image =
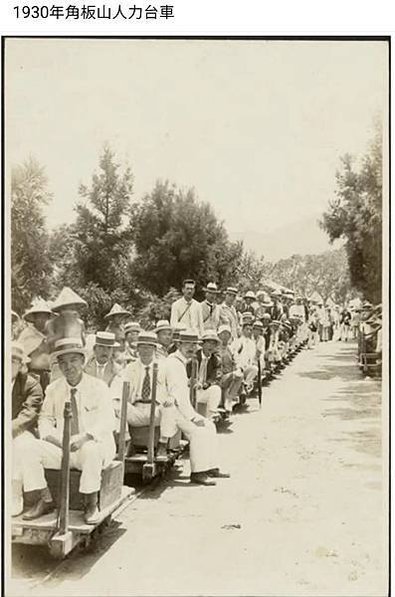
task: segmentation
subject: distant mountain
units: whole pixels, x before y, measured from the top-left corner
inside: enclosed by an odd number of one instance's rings
[[[304,255],[321,253],[321,252],[335,248],[340,245],[330,245],[328,237],[319,227],[317,221],[321,215],[317,215],[305,219],[270,230],[265,229],[264,222],[261,231],[257,229],[229,232],[231,240],[243,240],[245,247],[263,256],[270,261],[286,258],[294,254]]]

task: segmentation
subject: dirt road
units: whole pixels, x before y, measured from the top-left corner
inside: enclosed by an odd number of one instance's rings
[[[216,487],[197,487],[189,485],[187,464],[127,508],[101,541],[95,554],[76,554],[57,567],[43,584],[44,576],[54,568],[43,552],[33,554],[24,546],[14,546],[14,581],[8,595],[92,596],[190,595],[361,596],[377,597],[387,594],[387,464],[380,455],[387,450],[386,440],[382,442],[382,407],[379,381],[362,379],[355,364],[355,346],[329,342],[312,351],[303,351],[276,381],[265,389],[262,408],[253,400],[247,412],[235,416],[229,431],[220,435],[221,467],[231,473],[231,479],[220,479]]]

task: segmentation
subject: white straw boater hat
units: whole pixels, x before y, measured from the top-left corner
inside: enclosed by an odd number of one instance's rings
[[[139,323],[137,322],[129,322],[124,325],[124,329],[125,333],[130,333],[128,332],[134,331],[141,332],[141,327]]]
[[[53,303],[51,307],[52,311],[56,311],[64,307],[73,305],[82,306],[87,306],[86,300],[84,300],[76,293],[69,287],[64,287],[58,296]]]
[[[218,335],[225,331],[229,332],[231,335],[231,327],[227,324],[223,324],[219,326],[217,333]]]
[[[199,337],[197,332],[193,330],[191,330],[185,329],[187,330],[180,331],[180,337],[179,339],[180,343],[196,343],[199,341]]]
[[[166,330],[171,331],[172,329],[172,328],[168,320],[159,320],[156,325],[155,332],[156,333]]]
[[[106,346],[113,347],[116,345],[115,338],[115,334],[110,332],[100,331],[96,333],[94,345]]]
[[[139,335],[137,341],[137,345],[148,345],[156,347],[157,345],[157,338],[155,333],[143,331]]]
[[[207,341],[212,341],[219,342],[219,339],[217,333],[214,331],[216,330],[207,330],[202,334],[201,339],[202,342]]]
[[[225,293],[237,295],[237,288],[230,286],[228,286],[225,291]]]
[[[85,357],[86,352],[79,338],[75,338],[69,337],[71,338],[64,338],[59,340],[55,342],[55,348],[54,355],[56,358],[62,355],[67,354],[79,354]]]
[[[120,315],[129,316],[132,314],[131,313],[122,308],[119,304],[115,303],[112,307],[109,313],[105,315],[105,318],[109,318],[113,316]]]
[[[211,282],[209,283],[208,283],[204,290],[204,291],[208,291],[216,293],[220,292],[218,290],[217,284],[215,282]]]
[[[13,343],[12,341],[12,357],[18,358],[21,362],[22,363],[26,363],[30,362],[30,360],[26,354],[23,345],[18,342],[14,341]]]

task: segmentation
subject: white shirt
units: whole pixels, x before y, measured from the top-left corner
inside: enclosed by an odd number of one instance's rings
[[[115,445],[113,435],[115,427],[115,420],[111,397],[108,387],[104,382],[83,372],[80,383],[75,387],[77,391],[75,396],[78,410],[79,428],[81,433],[89,433],[94,440],[101,443],[107,457],[111,458],[115,453]],[[51,434],[62,442],[64,421],[64,408],[65,402],[70,400],[72,386],[67,383],[66,379],[62,376],[46,387],[45,397],[39,417],[38,424],[41,439]]]
[[[252,365],[253,365],[256,359],[256,344],[254,339],[242,335],[241,337],[236,339],[232,344],[231,347],[237,366],[243,369]]]
[[[201,306],[194,298],[188,303],[183,296],[173,303],[171,309],[170,325],[175,328],[181,325],[188,329],[195,330],[200,334],[202,334],[204,330]]]
[[[186,370],[187,360],[178,349],[177,351],[169,356],[166,361],[166,365],[165,374],[167,391],[170,399],[172,399],[181,415],[190,421],[198,415],[193,408],[190,401],[190,389],[188,385],[188,379]]]

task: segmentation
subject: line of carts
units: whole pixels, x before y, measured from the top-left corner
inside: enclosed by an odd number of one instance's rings
[[[78,490],[81,471],[70,469],[70,438],[71,406],[67,401],[64,410],[63,456],[61,470],[46,470],[46,476],[49,488],[57,505],[56,510],[35,520],[27,521],[22,519],[22,515],[12,519],[11,527],[12,542],[25,544],[46,546],[53,557],[60,559],[66,557],[77,545],[85,549],[107,528],[111,520],[134,496],[136,490],[123,484],[128,475],[139,475],[143,483],[148,483],[157,477],[163,476],[188,446],[188,442],[182,438],[179,431],[170,441],[168,457],[157,458],[155,452],[159,437],[159,428],[155,426],[155,378],[157,371],[157,364],[154,373],[150,425],[145,427],[128,428],[126,415],[127,411],[127,398],[129,394],[129,384],[124,381],[120,420],[120,433],[116,435],[118,449],[116,459],[103,471],[99,497],[100,519],[96,525],[89,525],[84,522],[83,515],[82,497]],[[267,386],[305,346],[305,341],[288,351],[287,355],[263,371],[259,370],[255,386],[249,395],[243,395],[234,406],[234,411],[246,408],[246,402],[249,398],[256,397],[261,405],[262,397],[262,386]],[[223,409],[219,409],[216,423],[219,428],[230,424],[230,415]],[[191,390],[191,400],[193,401],[193,390]],[[25,504],[28,498],[25,494]]]

